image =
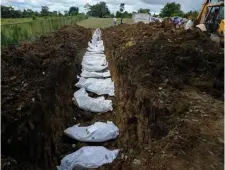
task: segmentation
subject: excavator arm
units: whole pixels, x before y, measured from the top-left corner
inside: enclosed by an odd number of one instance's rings
[[[207,5],[209,4],[210,0],[205,0],[200,11],[198,16],[197,17],[196,21],[196,25],[199,24],[203,24],[206,16],[208,12],[208,8]]]

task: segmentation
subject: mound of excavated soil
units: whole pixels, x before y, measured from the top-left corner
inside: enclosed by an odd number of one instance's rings
[[[151,26],[140,23],[134,26],[132,25],[122,26],[115,30],[111,28],[105,31],[107,37],[106,38],[108,49],[113,50],[120,55],[116,55],[118,63],[118,71],[124,72],[132,75],[132,81],[140,82],[144,86],[153,86],[157,87],[161,83],[165,83],[172,85],[172,87],[181,88],[186,85],[190,86],[194,86],[206,92],[217,92],[215,97],[219,97],[223,98],[223,63],[224,59],[222,50],[217,47],[209,38],[207,35],[197,31],[183,31],[167,30],[158,25],[154,26]]]
[[[74,122],[74,117],[78,117],[81,111],[76,108],[72,109],[73,104],[71,99],[73,93],[72,86],[80,68],[80,58],[91,36],[91,31],[76,25],[71,25],[63,28],[49,36],[42,36],[38,41],[31,43],[26,43],[15,46],[8,47],[2,49],[2,110],[1,116],[2,120],[1,133],[2,147],[2,161],[1,168],[6,169],[55,169],[55,165],[58,164],[65,147],[60,143],[61,138],[63,134],[63,130]]]
[[[147,24],[140,23],[132,25],[122,25],[118,27],[113,27],[105,29],[103,33],[106,51],[113,79],[115,83],[117,105],[113,119],[114,123],[120,128],[120,136],[116,143],[116,147],[123,148],[121,152],[121,158],[116,161],[113,165],[106,169],[170,169],[223,169],[223,101],[219,100],[223,97],[223,61],[224,63],[223,51],[216,46],[210,39],[208,35],[194,30],[185,31],[183,30],[176,30],[170,27],[164,28],[164,24]]]

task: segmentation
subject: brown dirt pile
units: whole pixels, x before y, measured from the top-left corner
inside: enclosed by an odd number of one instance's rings
[[[4,169],[55,169],[55,166],[58,164],[64,149],[64,147],[60,141],[63,134],[63,130],[73,123],[73,118],[78,116],[81,111],[76,108],[72,108],[72,96],[73,92],[72,87],[77,74],[80,70],[80,58],[91,36],[91,31],[76,25],[71,25],[63,28],[48,36],[42,36],[38,41],[31,43],[24,43],[17,46],[13,46],[2,49],[2,122],[2,162],[1,167]]]
[[[217,47],[209,38],[209,36],[195,30],[191,31],[177,30],[170,28],[164,28],[163,24],[158,23],[146,25],[142,23],[132,25],[122,25],[118,27],[105,29],[103,33],[106,52],[110,66],[112,77],[115,82],[116,98],[116,108],[114,112],[113,120],[120,130],[120,136],[113,146],[123,149],[118,160],[105,169],[169,169],[223,169],[223,101],[218,100],[223,97],[223,51]]]
[[[112,50],[116,53],[120,53],[117,57],[119,71],[132,75],[132,81],[140,82],[144,85],[148,86],[152,86],[167,82],[169,84],[175,87],[183,88],[184,85],[194,86],[205,91],[210,92],[216,91],[218,96],[216,97],[222,97],[223,91],[223,63],[224,59],[222,50],[217,47],[209,38],[208,36],[197,31],[176,31],[172,29],[167,30],[158,24],[158,25],[151,26],[140,23],[134,26],[132,25],[124,25],[115,30],[113,28],[106,30],[106,41],[110,41],[108,49]],[[107,34],[108,30],[111,35]]]

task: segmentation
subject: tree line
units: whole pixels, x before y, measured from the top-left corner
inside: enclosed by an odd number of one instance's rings
[[[40,12],[34,11],[31,9],[24,9],[23,11],[19,10],[15,10],[12,6],[9,7],[1,5],[1,17],[4,18],[24,18],[33,17],[54,16],[71,16],[78,15],[79,13],[79,8],[75,6],[70,7],[69,10],[65,10],[63,15],[60,11],[49,11],[49,7],[47,6],[42,6]],[[110,17],[125,18],[131,18],[134,13],[146,13],[150,14],[150,9],[146,9],[140,8],[137,12],[133,11],[132,13],[127,12],[125,9],[125,3],[122,3],[118,5],[118,10],[115,14],[111,13],[107,5],[104,1],[101,1],[101,2],[91,5],[87,3],[84,7],[86,11],[86,14],[90,16],[104,18]],[[196,11],[190,11],[186,13],[184,13],[181,9],[181,5],[177,3],[173,2],[171,3],[167,3],[161,10],[159,14],[160,17],[167,17],[178,16],[187,18],[191,16],[193,20],[197,18],[198,12]],[[159,16],[154,14],[153,16]]]
[[[196,19],[198,15],[198,11],[190,11],[186,13],[181,10],[181,5],[178,3],[173,2],[171,3],[167,3],[161,10],[159,16],[162,17],[168,17],[177,16],[187,18],[189,17],[193,19],[194,20]]]
[[[132,13],[130,13],[126,11],[124,11],[125,4],[124,3],[119,4],[121,5],[122,4],[122,5],[116,13],[116,14],[111,13],[106,3],[102,1],[96,4],[92,5],[91,6],[88,2],[84,7],[86,9],[87,15],[95,17],[105,18],[116,17],[118,18],[123,16],[123,17],[127,18],[131,18],[132,17]]]
[[[92,5],[91,6],[88,2],[84,7],[86,9],[87,15],[95,17],[105,18],[109,17],[113,17],[122,18],[120,17],[127,18],[131,18],[134,13],[138,13],[134,11],[131,13],[130,13],[127,11],[125,11],[125,3],[120,3],[118,7],[118,11],[115,14],[111,13],[106,3],[102,1],[96,4]],[[138,11],[138,12],[143,13],[150,13],[150,9],[144,9],[140,8]]]
[[[125,3],[121,3],[118,7],[118,10],[115,15],[110,13],[110,11],[108,8],[108,7],[105,2],[100,2],[94,5],[91,5],[87,3],[85,6],[86,11],[89,16],[104,18],[107,17],[115,17],[120,18],[122,17],[127,18],[131,18],[134,13],[145,13],[150,14],[150,9],[146,9],[140,8],[137,12],[133,11],[132,13],[125,11]],[[167,3],[161,10],[159,14],[160,15],[153,14],[154,17],[158,16],[163,17],[169,17],[176,16],[183,17],[187,18],[190,17],[195,20],[198,14],[198,11],[190,11],[186,13],[181,10],[181,5],[178,3],[173,2],[171,3]]]
[[[71,16],[78,15],[79,13],[79,8],[74,6],[70,7],[68,11],[66,11],[65,10],[63,15],[60,11],[49,11],[49,7],[47,6],[42,6],[40,12],[34,11],[31,9],[24,9],[23,11],[19,10],[15,10],[13,7],[9,6],[9,7],[1,5],[1,18],[27,18],[34,17],[57,16]]]

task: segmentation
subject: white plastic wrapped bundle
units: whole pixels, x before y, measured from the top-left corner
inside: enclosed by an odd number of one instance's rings
[[[95,46],[90,47],[89,45],[88,49],[89,51],[94,52],[99,52],[100,50],[100,52],[104,51],[104,47],[102,46],[93,47]]]
[[[103,54],[103,50],[102,52],[96,51],[88,51],[84,54]]]
[[[92,53],[86,52],[84,56],[82,57],[85,58],[91,58],[104,57],[106,60],[106,56],[103,54],[96,53]]]
[[[113,161],[117,156],[119,152],[119,149],[113,150],[111,151],[101,146],[85,146],[73,153],[66,156],[61,160],[61,164],[58,168],[58,170],[68,170],[85,168],[97,168],[105,164],[112,163]]]
[[[111,96],[114,96],[114,83],[111,79],[111,78],[102,79],[90,78],[84,79],[86,78],[81,77],[79,80],[79,82],[74,85],[79,88],[84,88],[88,91],[95,93],[99,95],[107,94]]]
[[[101,31],[98,27],[94,32],[94,35],[95,33],[98,37],[98,40],[101,40]]]
[[[100,28],[97,28],[95,31],[96,34],[100,36],[101,36],[101,32]]]
[[[119,134],[119,130],[111,121],[107,121],[107,123],[101,122],[95,122],[93,125],[85,127],[79,127],[79,124],[73,126],[68,128],[64,131],[64,134],[70,137],[79,141],[86,142],[104,142],[113,139],[117,138],[117,137]]]
[[[84,88],[81,88],[81,89],[75,92],[74,95],[73,99],[78,107],[84,110],[98,113],[102,113],[106,112],[111,111],[113,110],[112,105],[112,101],[110,100],[104,100],[106,99],[102,96],[97,98],[93,98],[89,97],[87,92],[86,92]]]
[[[101,65],[99,66],[104,65],[108,64],[107,63],[106,58],[102,57],[91,57],[93,58],[89,57],[90,58],[84,57],[82,62],[82,66],[83,64],[95,66]]]
[[[94,72],[92,71],[97,72],[102,71],[106,69],[108,67],[108,63],[105,64],[107,65],[101,66],[97,65],[99,66],[95,66],[84,64],[82,64],[82,70],[87,70],[85,71]]]
[[[88,47],[87,50],[91,52],[102,53],[103,53],[104,49],[103,48],[99,48],[95,47],[97,48],[92,48]]]
[[[95,33],[92,38],[92,44],[93,46],[97,46],[97,39],[98,37]]]
[[[96,42],[98,43],[96,44],[103,46],[103,41],[101,40]]]
[[[110,71],[108,70],[105,72],[100,73],[102,72],[91,72],[84,70],[82,70],[81,77],[88,78],[106,78],[111,76],[110,73]]]
[[[92,43],[88,42],[88,46],[91,48],[95,48],[95,47]]]
[[[88,46],[91,48],[95,48],[104,49],[104,47],[101,43],[100,45],[97,41],[97,46],[94,46],[92,43],[88,42]]]

